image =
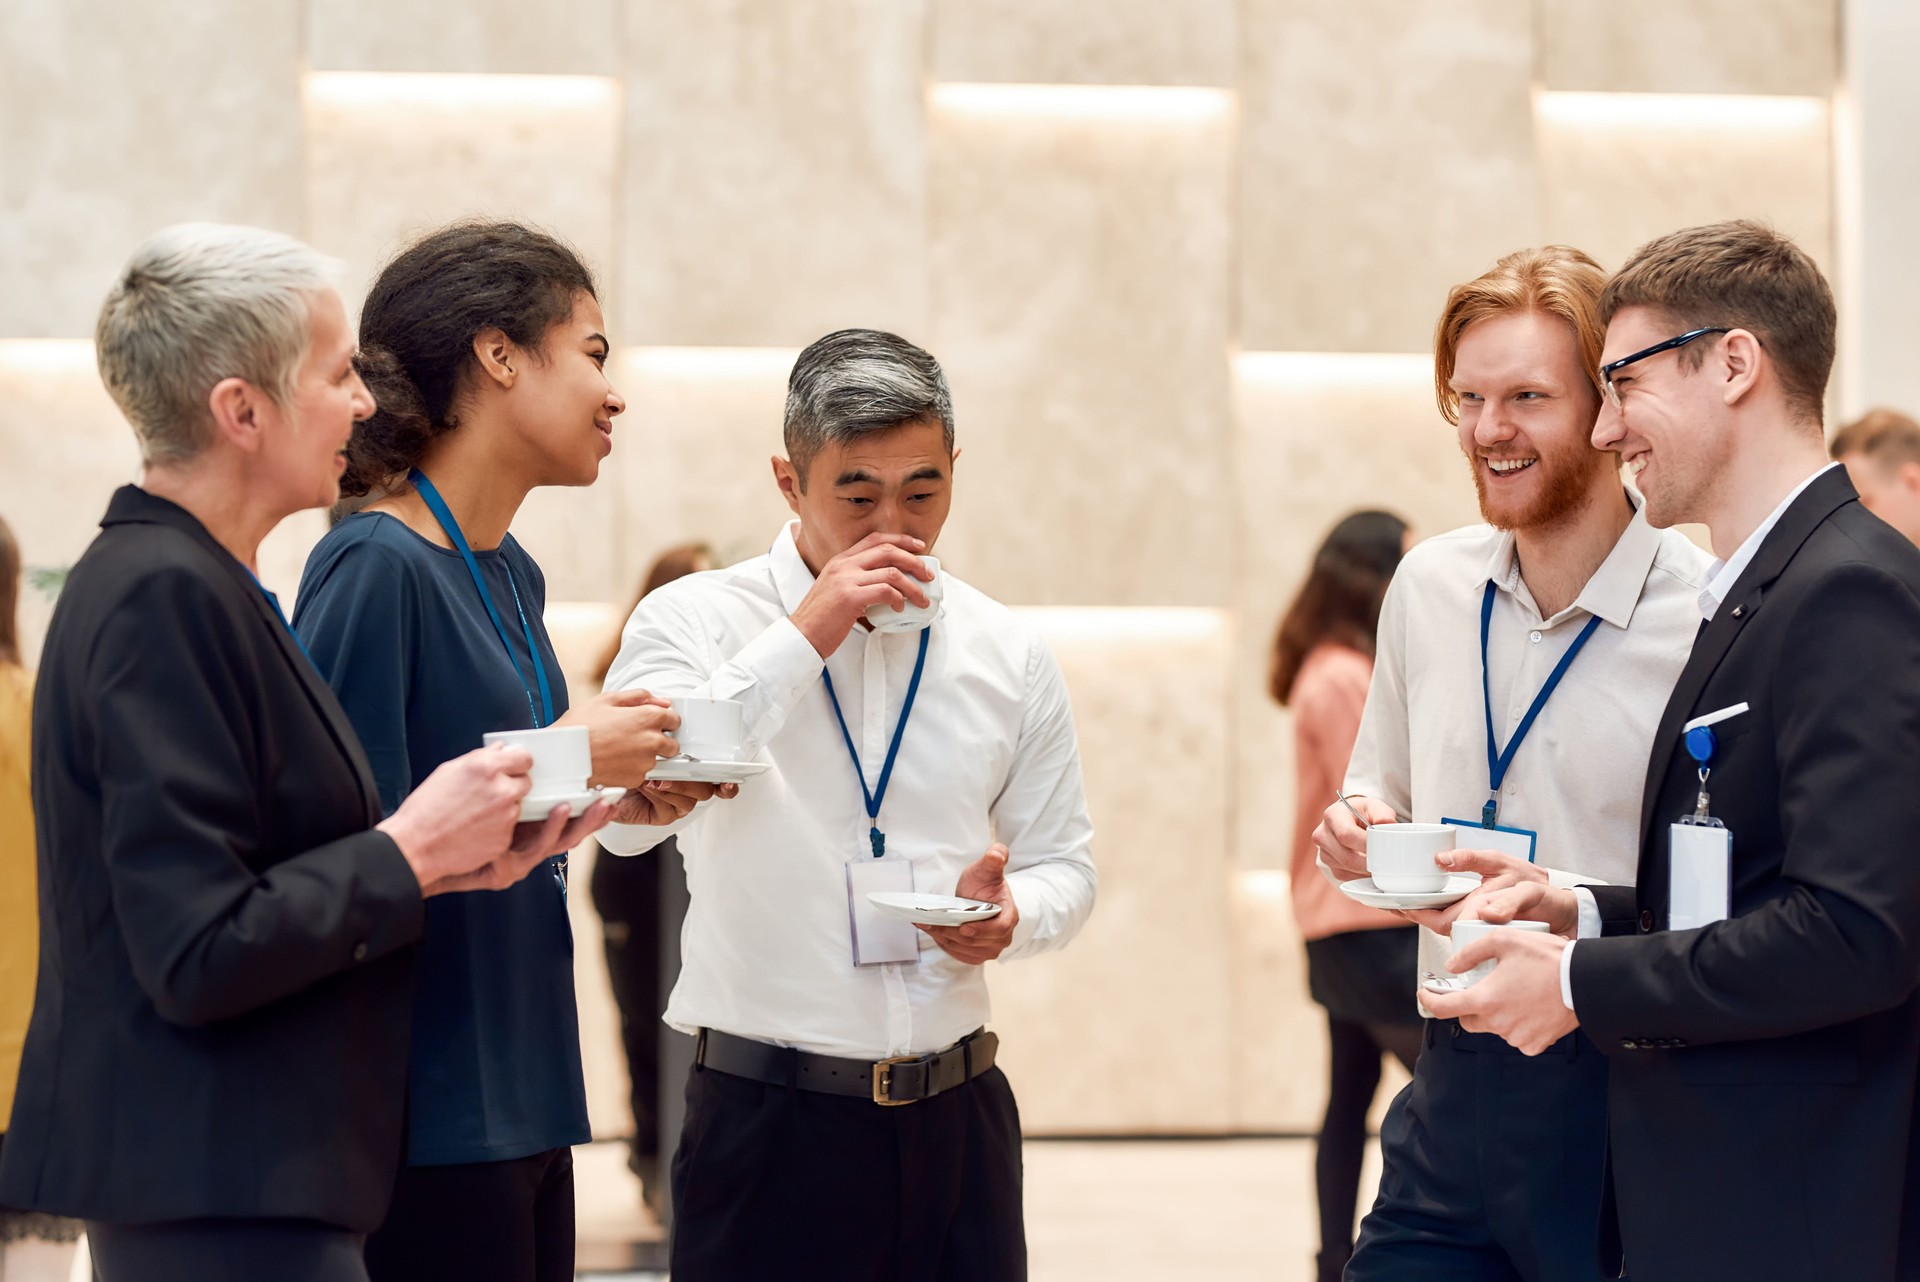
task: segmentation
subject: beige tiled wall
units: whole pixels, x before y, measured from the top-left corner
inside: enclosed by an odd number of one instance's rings
[[[1310,1129],[1320,1107],[1324,1046],[1281,876],[1293,807],[1290,726],[1261,688],[1272,629],[1325,528],[1356,506],[1388,506],[1427,534],[1474,518],[1470,482],[1433,401],[1425,354],[1444,291],[1512,248],[1558,237],[1615,263],[1641,240],[1685,222],[1742,213],[1771,219],[1839,270],[1851,404],[1915,391],[1910,143],[1920,112],[1908,66],[1920,35],[1909,0],[1794,0],[900,0],[560,0],[539,8],[476,0],[451,21],[443,0],[313,0],[304,7],[211,0],[162,7],[18,0],[0,56],[0,496],[33,565],[70,563],[135,460],[131,435],[95,384],[87,342],[101,293],[132,244],[160,223],[187,218],[250,221],[302,234],[345,261],[350,308],[381,261],[421,227],[461,214],[527,217],[579,244],[600,274],[627,409],[596,487],[533,495],[515,529],[547,570],[552,625],[576,691],[651,559],[668,544],[705,538],[726,562],[762,552],[787,514],[771,480],[787,371],[796,349],[834,327],[885,326],[931,346],[950,371],[964,457],[943,555],[956,571],[1042,620],[1075,698],[1103,873],[1102,902],[1082,940],[1064,954],[995,969],[999,1024],[1034,1132]],[[621,1130],[624,1092],[596,937],[576,895],[583,1021],[596,1126]],[[288,594],[323,520],[309,513],[276,534],[262,556],[267,583]],[[48,606],[27,592],[28,650],[37,647]]]
[[[0,55],[0,336],[88,338],[104,291],[132,247],[151,230],[170,222],[197,220],[254,223],[297,234],[305,227],[301,157],[301,38],[297,6],[240,0],[201,0],[189,5],[129,5],[110,0],[18,0],[8,5]]]
[[[1537,197],[1528,97],[1534,52],[1530,0],[1244,0],[1239,287],[1240,344],[1248,350],[1417,351],[1427,348],[1434,314],[1449,285],[1538,236]]]
[[[932,75],[942,82],[999,82],[1032,84],[1195,85],[1231,86],[1236,82],[1237,12],[1234,0],[1190,0],[1174,5],[1161,0],[1071,0],[1041,5],[1025,0],[933,0]]]
[[[949,552],[980,588],[1009,601],[1095,605],[1219,605],[1230,595],[1230,512],[1219,500],[1230,472],[1226,404],[1231,171],[1230,105],[1224,94],[1199,99],[1169,120],[1155,91],[1072,90],[1058,110],[996,90],[933,100],[933,348],[947,369],[964,427]]]
[[[833,329],[862,324],[923,336],[927,326],[925,252],[926,184],[922,64],[925,35],[921,0],[813,0],[804,4],[749,5],[711,0],[626,0],[626,94],[620,215],[624,278],[620,323],[624,341],[658,345],[799,346]]]

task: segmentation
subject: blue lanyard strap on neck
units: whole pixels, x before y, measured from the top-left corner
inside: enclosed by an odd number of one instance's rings
[[[1481,614],[1480,635],[1487,751],[1490,777],[1490,798],[1483,809],[1483,825],[1492,828],[1497,814],[1497,796],[1518,749],[1551,696],[1575,659],[1603,621],[1598,615],[1592,616],[1553,670],[1513,734],[1504,751],[1498,749],[1493,720],[1488,653],[1491,619],[1497,591],[1496,583],[1490,582],[1486,586]]]
[[[885,853],[885,835],[877,825],[878,815],[886,794],[908,722],[917,697],[930,644],[931,631],[931,627],[921,633],[916,661],[899,720],[890,744],[876,788],[870,791],[867,787],[859,755],[836,695],[830,673],[823,669],[823,682],[851,758],[870,822],[870,842],[874,858],[882,858]]]
[[[276,595],[268,589],[251,568],[243,565],[249,576],[254,582],[280,622],[301,652],[312,663],[311,655],[304,642],[294,630],[284,612]]]
[[[535,729],[551,724],[554,718],[550,683],[509,566],[503,563],[534,673],[540,702],[538,710],[534,704],[534,688],[529,686],[511,646],[509,635],[482,575],[475,556],[451,511],[431,481],[418,468],[409,472],[409,479],[464,561],[516,677],[527,694],[529,710]]]

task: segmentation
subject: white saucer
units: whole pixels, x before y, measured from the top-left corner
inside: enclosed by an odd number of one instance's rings
[[[1395,894],[1377,890],[1370,878],[1342,882],[1339,888],[1344,894],[1365,906],[1382,909],[1416,910],[1442,907],[1458,901],[1479,887],[1481,879],[1476,873],[1449,873],[1442,890],[1412,894]]]
[[[617,787],[604,787],[571,794],[530,795],[522,800],[519,818],[520,823],[545,820],[555,808],[563,804],[570,806],[570,818],[578,818],[598,799],[616,803],[627,790]]]
[[[769,762],[704,760],[683,756],[659,761],[647,777],[652,780],[685,782],[738,783],[771,769]]]
[[[866,896],[871,904],[892,916],[926,925],[964,925],[997,915],[1001,910],[1000,905],[976,900],[945,895],[899,892],[871,892]]]

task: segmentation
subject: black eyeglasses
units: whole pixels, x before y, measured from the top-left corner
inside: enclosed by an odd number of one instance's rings
[[[1600,370],[1601,381],[1606,397],[1616,410],[1621,407],[1621,397],[1613,381],[1613,376],[1618,370],[1659,353],[1681,347],[1705,335],[1731,332],[1732,327],[1718,326],[1709,326],[1695,329],[1661,342],[1602,366]]]

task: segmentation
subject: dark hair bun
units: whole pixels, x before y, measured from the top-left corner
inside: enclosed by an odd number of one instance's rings
[[[373,416],[356,425],[347,452],[348,464],[341,481],[342,495],[357,498],[387,486],[422,457],[433,437],[446,430],[448,426],[436,426],[426,409],[423,397],[395,354],[382,346],[363,346],[354,359],[355,368],[378,404]]]

